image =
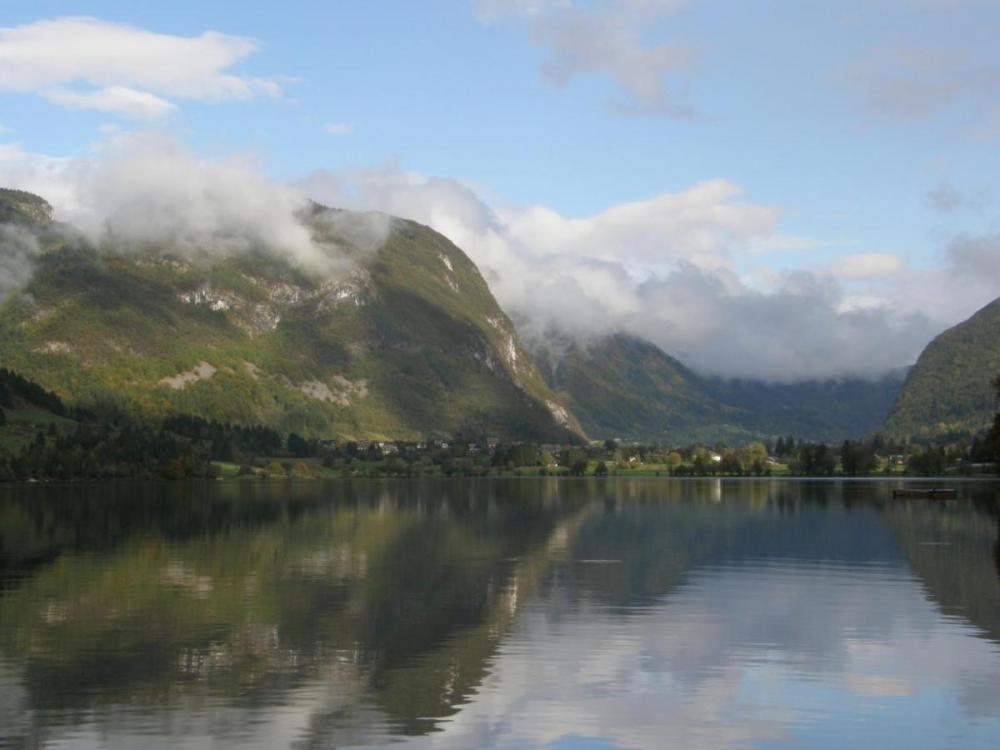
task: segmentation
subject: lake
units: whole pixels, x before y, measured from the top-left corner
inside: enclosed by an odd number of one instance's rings
[[[0,487],[0,747],[282,748],[371,747],[589,750],[689,748],[1000,748],[1000,483],[957,482],[958,500],[892,500],[893,483],[876,481],[618,479],[430,480]]]

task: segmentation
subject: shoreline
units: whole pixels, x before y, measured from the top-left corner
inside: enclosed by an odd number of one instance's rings
[[[123,477],[92,479],[54,480],[29,480],[0,483],[0,490],[5,488],[66,486],[73,487],[121,483],[170,486],[232,484],[262,485],[335,483],[361,481],[365,482],[464,481],[494,481],[505,480],[534,481],[542,480],[611,482],[618,480],[650,480],[688,482],[720,481],[746,483],[790,482],[849,483],[880,483],[900,482],[925,484],[942,483],[1000,483],[1000,475],[936,476],[903,475],[897,476],[807,476],[803,475],[755,476],[673,476],[642,473],[600,476],[589,475],[579,476],[568,475],[494,474],[478,476],[448,476],[443,474],[411,476],[302,476],[288,477],[256,475],[252,476],[192,477],[180,479],[167,479],[155,477]]]

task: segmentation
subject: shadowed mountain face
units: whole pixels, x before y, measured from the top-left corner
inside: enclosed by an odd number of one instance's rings
[[[585,345],[572,345],[557,359],[543,352],[538,355],[541,369],[553,390],[565,395],[572,410],[590,436],[596,438],[640,439],[683,442],[704,440],[745,438],[748,434],[739,421],[746,416],[740,410],[719,401],[703,379],[654,345],[626,335],[616,335]]]
[[[990,383],[1000,375],[1000,298],[983,308],[966,321],[942,333],[927,346],[910,372],[886,422],[886,431],[895,436],[910,436],[930,438],[956,433],[971,433],[982,429],[990,423],[996,410],[994,391]]]
[[[700,376],[652,344],[620,333],[583,346],[570,346],[560,359],[543,353],[539,355],[540,366],[551,387],[565,396],[572,410],[591,437],[686,442],[744,441],[790,434],[813,440],[835,441],[861,437],[879,428],[901,385],[901,376],[895,373],[874,381],[852,379],[781,384],[749,380],[727,381]]]
[[[748,429],[767,435],[792,434],[806,439],[839,442],[845,439],[858,439],[879,431],[903,383],[906,370],[897,370],[875,379],[846,378],[837,380],[818,380],[793,383],[768,383],[750,380],[710,381],[718,398],[749,413],[745,423]]]
[[[542,441],[575,439],[579,427],[546,386],[472,261],[445,237],[414,222],[316,208],[302,219],[317,243],[332,249],[329,267],[320,272],[245,240],[222,239],[240,247],[237,252],[177,251],[170,244],[141,248],[112,240],[97,248],[64,226],[49,225],[36,206],[45,202],[8,191],[0,202],[19,217],[19,227],[31,227],[39,246],[30,280],[0,303],[0,361],[73,403],[111,402],[153,417],[177,411],[239,423],[259,423],[312,436],[414,438],[422,435],[464,433]]]

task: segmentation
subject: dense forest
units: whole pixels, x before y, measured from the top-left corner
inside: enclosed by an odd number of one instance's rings
[[[284,443],[279,433],[264,427],[246,427],[214,422],[194,417],[171,417],[156,425],[138,420],[115,406],[98,404],[87,407],[67,407],[58,396],[17,374],[0,368],[0,481],[36,479],[72,480],[134,477],[175,479],[215,475],[213,460],[231,460],[239,454],[274,454],[282,449]]]
[[[11,370],[0,369],[0,481],[54,480],[58,481],[124,478],[216,478],[224,475],[274,477],[561,475],[760,476],[830,476],[983,474],[1000,465],[1000,411],[989,430],[979,431],[970,440],[926,445],[877,434],[863,440],[846,440],[836,444],[803,440],[792,435],[735,445],[634,443],[612,440],[587,444],[546,445],[526,442],[503,442],[475,433],[456,435],[450,439],[420,442],[339,441],[307,438],[295,433],[283,434],[267,426],[235,424],[175,413],[160,420],[139,419],[115,404],[97,402],[86,407],[68,406],[56,395]],[[993,382],[1000,402],[1000,379]]]
[[[1000,298],[983,308],[967,320],[942,333],[927,346],[910,372],[885,423],[885,432],[896,437],[909,437],[931,445],[949,442],[988,427],[996,410],[993,385],[1000,367]]]
[[[552,345],[559,350],[557,355],[541,344],[533,351],[540,370],[553,391],[567,397],[569,410],[577,417],[587,434],[594,438],[615,437],[646,442],[673,441],[677,443],[701,442],[713,444],[721,440],[733,445],[791,433],[811,440],[836,442],[872,433],[881,427],[901,388],[903,372],[893,372],[874,380],[857,378],[791,383],[768,383],[756,380],[731,380],[700,375],[650,342],[620,333],[584,344],[568,341]]]

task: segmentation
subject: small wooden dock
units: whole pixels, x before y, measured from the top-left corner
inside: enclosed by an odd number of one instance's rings
[[[893,498],[947,499],[953,499],[957,497],[957,490],[953,488],[898,488],[893,490]]]

